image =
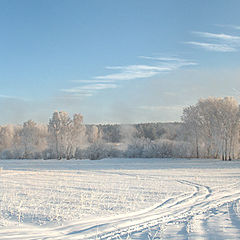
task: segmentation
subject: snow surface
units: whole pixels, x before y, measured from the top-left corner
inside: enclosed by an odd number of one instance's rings
[[[240,239],[240,161],[223,162],[219,160],[205,159],[105,159],[99,161],[77,160],[0,160],[0,239],[22,239],[26,240],[34,239],[161,239]]]

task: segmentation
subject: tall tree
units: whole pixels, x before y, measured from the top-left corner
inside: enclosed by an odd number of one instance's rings
[[[69,141],[71,141],[71,131],[72,121],[71,119],[66,112],[61,111],[61,112],[55,111],[57,112],[54,112],[52,117],[49,121],[48,127],[49,135],[49,145],[52,145],[53,148],[57,159],[61,159],[67,156],[66,155]]]
[[[183,112],[182,120],[186,129],[190,132],[190,136],[194,139],[194,141],[196,148],[196,156],[199,157],[199,146],[201,145],[204,149],[204,157],[213,157],[217,158],[221,156],[223,160],[231,159],[235,156],[237,140],[239,132],[239,122],[240,118],[238,102],[233,97],[217,98],[200,99],[196,105],[184,109]]]
[[[43,151],[46,146],[46,128],[42,125],[38,124],[31,120],[28,121],[23,123],[23,126],[19,133],[20,135],[20,145],[22,146],[23,150],[23,158],[33,158],[35,153]]]

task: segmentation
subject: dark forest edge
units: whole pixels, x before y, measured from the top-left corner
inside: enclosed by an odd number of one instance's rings
[[[83,116],[80,114],[75,114],[71,119],[66,112],[54,112],[48,124],[40,124],[30,120],[20,125],[10,125],[0,126],[0,159],[91,159],[114,158],[128,157],[129,158],[213,158],[225,160],[230,160],[239,158],[239,145],[240,141],[239,132],[239,124],[240,116],[239,105],[236,99],[232,97],[220,98],[212,98],[200,99],[197,104],[184,108],[181,120],[183,122],[167,123],[160,123],[124,124],[88,125],[83,124]]]

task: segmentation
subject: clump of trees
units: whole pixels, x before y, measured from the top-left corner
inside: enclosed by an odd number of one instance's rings
[[[82,115],[78,114],[74,114],[73,118],[72,120],[66,112],[54,112],[52,117],[49,121],[48,128],[48,140],[49,150],[55,154],[55,158],[60,159],[64,158],[69,159],[73,158],[77,149],[84,144],[85,139],[86,129],[83,123],[83,119]]]
[[[0,158],[5,159],[38,159],[42,158],[47,159],[98,159],[110,157],[153,158],[221,158],[224,160],[230,160],[239,157],[239,152],[240,114],[238,101],[231,97],[224,98],[213,98],[201,99],[194,105],[184,108],[181,123],[150,123],[130,125],[122,124],[124,125],[87,125],[83,124],[83,116],[80,114],[74,114],[72,118],[65,112],[54,112],[48,124],[38,124],[31,120],[25,122],[21,125],[12,125],[0,126]]]
[[[85,148],[89,143],[93,143],[98,140],[98,128],[93,125],[88,127],[86,131],[86,127],[83,123],[83,117],[79,114],[74,114],[73,118],[70,118],[66,112],[61,112],[55,111],[49,121],[48,125],[38,124],[31,120],[23,123],[23,125],[12,125],[0,126],[0,158],[5,159],[17,158],[18,159],[36,159],[41,158],[50,159],[60,159],[64,158],[69,159],[74,158],[80,148]]]
[[[46,149],[47,145],[47,137],[48,133],[47,130],[47,126],[42,124],[38,124],[30,120],[26,122],[21,126],[10,125],[0,126],[0,154],[1,158],[5,159],[16,158],[42,158],[42,152]]]
[[[195,153],[193,154],[197,157],[212,158],[221,158],[224,160],[230,160],[238,156],[239,150],[239,128],[240,116],[239,105],[237,101],[232,97],[219,98],[215,98],[211,97],[206,99],[200,99],[196,105],[190,106],[184,109],[182,118],[183,124],[183,132],[186,136],[186,140],[190,142],[194,145]]]

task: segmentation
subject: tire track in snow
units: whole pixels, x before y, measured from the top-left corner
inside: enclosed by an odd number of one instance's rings
[[[34,236],[34,231],[36,235],[35,239],[54,239],[71,239],[95,239],[96,235],[97,229],[102,228],[101,235],[101,239],[108,238],[114,238],[114,235],[119,235],[118,225],[124,225],[120,228],[121,230],[121,235],[125,230],[127,235],[129,232],[129,227],[132,227],[135,232],[137,226],[138,230],[148,228],[150,223],[154,220],[153,224],[156,225],[156,220],[155,219],[159,218],[159,210],[165,209],[165,216],[169,207],[170,206],[179,205],[179,198],[182,202],[186,201],[194,195],[195,197],[197,190],[196,188],[194,192],[189,198],[189,194],[184,194],[169,198],[160,204],[154,205],[153,207],[145,209],[136,213],[131,213],[127,215],[123,215],[122,217],[111,217],[106,220],[106,223],[101,224],[97,221],[81,222],[67,226],[62,227],[53,229],[47,229],[47,235],[52,237],[48,237],[43,235],[40,227],[38,235],[33,229],[24,231],[24,228],[21,230],[25,233],[16,235],[11,239],[24,239],[23,236],[27,239],[33,239],[28,237]],[[0,237],[3,236],[0,230]],[[132,224],[133,221],[135,221],[133,225]]]
[[[198,194],[196,192],[192,194],[192,198],[189,198],[184,201],[179,201],[172,205],[171,208],[174,208],[174,204],[177,208],[175,212],[171,212],[172,217],[168,218],[160,217],[159,219],[151,220],[140,225],[131,226],[131,228],[125,230],[121,229],[118,231],[123,232],[131,232],[132,234],[136,233],[140,231],[146,231],[149,226],[153,228],[160,224],[165,224],[181,222],[184,223],[184,228],[180,231],[188,234],[184,237],[187,239],[192,235],[191,224],[191,220],[195,217],[215,209],[215,205],[211,206],[217,199],[213,199],[208,205],[206,204],[205,208],[201,210],[201,201],[199,204],[195,205],[183,206],[181,205],[186,205],[186,202],[192,201],[192,203],[197,200],[206,200],[212,196],[212,190],[207,186],[202,185],[187,181],[182,181],[183,185],[185,183],[195,186],[198,190],[198,193],[200,192],[200,189],[206,193],[202,194]],[[220,207],[228,202],[230,202],[232,198],[239,197],[240,193],[235,193],[224,196],[219,199],[220,204],[216,208]],[[101,239],[116,239],[119,234],[119,232],[116,234],[111,234],[103,235]],[[182,211],[178,209],[184,208],[186,209]],[[192,208],[195,210],[191,213]],[[197,205],[197,210],[195,209]],[[135,228],[137,230],[134,230],[134,226]],[[124,233],[123,236],[124,238]]]
[[[185,227],[191,239],[227,239],[221,237],[224,235],[218,235],[221,229],[217,231],[214,229],[209,229],[208,224],[208,220],[220,214],[220,209],[227,205],[231,206],[229,209],[229,215],[233,222],[232,221],[232,225],[238,233],[240,230],[240,221],[239,216],[237,216],[233,206],[235,205],[240,195],[240,192],[235,192],[234,186],[235,188],[239,184],[230,184],[229,187],[232,186],[232,193],[222,196],[222,192],[212,195],[211,189],[205,186],[209,193],[203,201],[197,204],[192,206],[190,210],[198,208],[202,210],[201,211],[193,213],[193,215],[189,217],[188,221],[186,221]],[[215,228],[221,223],[217,223],[219,224],[214,224]],[[206,198],[211,198],[209,199]]]
[[[160,223],[173,221],[179,214],[186,215],[188,210],[186,207],[179,207],[186,204],[189,202],[193,202],[202,197],[202,192],[206,192],[206,188],[205,186],[189,182],[189,181],[182,180],[177,182],[184,184],[191,185],[196,190],[189,195],[184,194],[184,197],[177,196],[174,198],[170,198],[164,201],[164,202],[144,211],[141,214],[137,213],[127,217],[126,216],[122,219],[112,219],[109,223],[104,224],[104,228],[100,237],[102,239],[113,239],[118,237],[121,232],[123,236],[131,232],[131,234],[135,233],[139,231],[143,231],[149,228],[149,226],[154,227]],[[100,227],[98,224],[90,226],[92,227],[85,229],[81,229],[81,234],[88,234],[83,237],[87,237],[90,239],[95,236],[88,235],[89,230],[93,231]],[[74,233],[80,233],[72,231],[67,234],[71,235]],[[114,228],[119,230],[115,231],[114,232]],[[169,209],[172,209],[170,214]],[[209,194],[209,192],[206,193]],[[131,220],[128,219],[131,218]]]
[[[240,235],[240,228],[239,230],[240,222],[240,216],[238,215],[239,213],[237,211],[238,207],[237,202],[238,204],[239,199],[238,199],[234,201],[229,203],[228,206],[228,208],[229,216],[233,226],[238,229],[239,237]]]

